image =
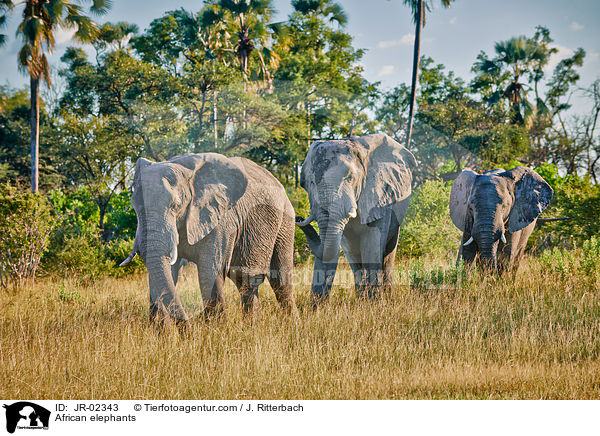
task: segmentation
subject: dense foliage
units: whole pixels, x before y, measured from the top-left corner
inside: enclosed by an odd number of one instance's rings
[[[48,271],[96,276],[111,272],[132,246],[136,222],[127,191],[138,156],[160,161],[181,153],[212,151],[251,158],[273,172],[287,189],[298,215],[308,215],[307,195],[298,185],[299,169],[310,143],[316,138],[335,138],[383,131],[404,143],[411,89],[405,83],[388,90],[364,78],[361,62],[365,50],[356,47],[344,26],[347,19],[341,6],[332,0],[292,1],[293,10],[285,22],[274,22],[271,1],[236,2],[209,0],[197,11],[175,10],[158,17],[143,31],[128,23],[105,23],[97,28],[92,53],[73,46],[67,49],[56,72],[63,85],[61,92],[47,93],[40,109],[40,182],[41,196],[34,201],[50,205],[55,216],[65,216],[51,236],[43,262]],[[411,148],[418,160],[413,197],[402,233],[399,256],[453,256],[459,235],[448,219],[447,204],[451,180],[466,166],[477,170],[524,165],[535,167],[554,189],[555,197],[545,216],[570,216],[570,221],[544,224],[538,228],[530,243],[539,249],[554,246],[576,247],[599,232],[600,194],[597,183],[600,155],[600,142],[596,127],[600,111],[600,79],[584,90],[580,88],[578,70],[586,59],[582,48],[559,62],[552,71],[546,67],[556,51],[548,28],[537,26],[532,36],[518,36],[497,43],[492,54],[481,52],[473,62],[474,79],[468,83],[427,56],[421,57],[417,105]],[[29,99],[27,91],[0,87],[0,182],[13,185],[29,183]],[[569,102],[573,92],[588,100],[588,113],[573,115]],[[296,233],[296,261],[303,262],[310,256],[302,234]],[[19,198],[14,189],[2,195]],[[140,269],[138,260],[127,271]]]

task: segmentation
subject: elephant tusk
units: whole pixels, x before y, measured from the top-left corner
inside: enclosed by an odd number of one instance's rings
[[[119,265],[119,267],[122,267],[126,265],[136,256],[137,252],[135,245],[132,251],[128,257],[122,262]]]
[[[504,233],[502,233],[501,238],[502,241],[505,245],[507,242],[507,241]]]
[[[177,245],[174,245],[172,250],[171,253],[171,258],[170,265],[174,265],[176,263],[178,255],[177,249]]]
[[[298,222],[296,222],[296,225],[303,227],[311,223],[314,219],[312,212],[305,220]]]
[[[473,237],[471,236],[463,245],[463,246],[467,246],[473,242]]]
[[[350,211],[349,216],[351,218],[356,218],[357,214],[356,209],[354,208]]]

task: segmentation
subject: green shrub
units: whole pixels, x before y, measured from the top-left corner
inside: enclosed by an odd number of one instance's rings
[[[66,283],[62,283],[59,287],[58,292],[58,297],[60,301],[65,303],[72,302],[79,302],[83,300],[83,299],[79,291],[70,287]]]
[[[574,275],[580,275],[587,278],[591,281],[600,279],[600,237],[593,237],[588,240],[584,241],[581,248],[573,249],[560,248],[556,247],[543,251],[539,257],[539,261],[543,269],[559,276],[564,279]]]
[[[432,267],[427,263],[425,263],[419,259],[414,260],[416,261],[411,262],[409,270],[409,276],[411,289],[426,290],[450,290],[460,288],[462,282],[467,279],[467,275],[466,270],[462,262],[457,266],[446,269],[442,268]]]
[[[57,214],[66,216],[61,225],[61,229],[59,229],[59,236],[94,234],[98,233],[99,212],[98,207],[93,201],[87,188],[82,187],[72,192],[67,192],[60,190],[53,190],[48,193],[48,198]]]
[[[145,269],[145,265],[139,256],[134,257],[128,264],[123,267],[119,267],[118,265],[129,256],[133,248],[134,243],[134,239],[116,239],[104,245],[104,255],[111,265],[111,274],[113,275],[120,276],[133,273],[143,272]]]
[[[45,263],[45,266],[48,271],[59,276],[66,277],[74,277],[85,282],[93,281],[109,273],[113,267],[112,262],[105,258],[104,254],[104,250],[98,238],[90,235],[71,235],[64,238],[63,243],[60,247],[56,247],[56,251],[52,255]]]
[[[54,190],[49,193],[50,202],[57,213],[67,215],[61,224],[52,234],[48,251],[43,260],[44,267],[49,272],[61,275],[74,273],[78,278],[90,281],[107,274],[119,276],[140,271],[143,267],[143,263],[138,257],[124,268],[117,267],[131,252],[137,224],[135,212],[130,206],[130,193],[127,189],[111,198],[109,210],[105,218],[105,233],[98,228],[99,216],[99,209],[86,188],[80,188],[72,192]],[[102,239],[101,235],[108,235],[110,240],[106,241]]]
[[[29,280],[34,280],[41,258],[47,249],[49,237],[56,223],[46,198],[39,194],[34,194],[5,184],[0,186],[0,285],[21,287]]]
[[[600,186],[593,184],[588,176],[581,177],[574,175],[561,176],[556,166],[552,164],[544,164],[535,169],[550,185],[554,191],[553,200],[541,216],[547,218],[569,216],[570,220],[538,224],[530,240],[530,246],[540,251],[549,247],[563,247],[572,248],[581,245],[593,236],[600,234],[600,195]]]
[[[448,205],[451,187],[451,182],[436,181],[432,180],[425,182],[415,189],[411,197],[407,215],[401,227],[398,249],[398,256],[418,257],[423,256],[434,257],[455,258],[461,238],[461,233],[454,225],[450,219]]]
[[[124,190],[111,198],[108,212],[105,218],[105,223],[104,227],[111,236],[111,240],[118,239],[128,240],[135,237],[137,225],[137,220],[135,212],[131,204],[131,192],[128,190]]]

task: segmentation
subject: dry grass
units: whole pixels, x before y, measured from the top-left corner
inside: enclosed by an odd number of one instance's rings
[[[460,289],[444,286],[430,288],[409,286],[409,261],[397,266],[399,284],[391,295],[374,302],[356,301],[348,275],[337,278],[330,303],[314,313],[309,306],[309,282],[296,287],[300,319],[283,316],[267,284],[260,289],[261,313],[253,323],[242,317],[238,293],[229,282],[227,289],[226,319],[209,325],[196,321],[184,336],[169,328],[161,334],[147,323],[147,279],[142,276],[125,279],[105,279],[84,287],[76,281],[39,281],[35,286],[16,292],[0,291],[0,397],[50,399],[241,399],[390,399],[413,398],[538,398],[577,399],[600,398],[600,300],[597,278],[551,276],[534,260],[526,262],[516,280],[485,278],[464,281]],[[189,268],[178,286],[190,311],[201,309],[195,287],[195,269]]]

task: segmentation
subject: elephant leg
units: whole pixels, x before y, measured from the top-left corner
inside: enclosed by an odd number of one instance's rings
[[[353,252],[349,250],[344,250],[344,254],[352,270],[355,284],[355,293],[357,297],[360,297],[362,294],[364,286],[364,280],[366,273],[361,261],[360,257],[360,253]]]
[[[242,309],[245,314],[251,314],[254,318],[258,313],[259,308],[258,291],[258,287],[253,287],[245,288],[242,292]]]
[[[168,292],[164,292],[156,298],[150,297],[149,320],[151,322],[157,322],[162,325],[170,316],[178,323],[183,323],[189,320],[178,295]]]
[[[394,274],[394,266],[398,242],[399,232],[399,224],[392,215],[392,224],[390,230],[389,237],[383,255],[382,270],[383,268],[383,288],[384,292],[389,293],[392,291],[394,283],[393,272]]]
[[[384,277],[383,270],[383,254],[385,250],[387,231],[384,236],[379,225],[374,224],[372,225],[367,225],[361,237],[361,253],[362,263],[365,270],[365,276],[362,281],[364,285],[361,296],[364,298],[376,298],[379,294],[383,286]]]
[[[251,314],[253,317],[257,315],[259,308],[258,291],[260,284],[265,280],[263,275],[256,276],[240,275],[237,276],[235,281],[241,296],[242,307],[244,314]]]
[[[511,252],[509,265],[509,269],[515,273],[518,269],[521,261],[523,257],[528,240],[535,228],[536,222],[535,221],[529,225],[521,230],[512,234],[511,237]]]
[[[210,320],[213,318],[223,315],[224,297],[223,293],[225,280],[225,274],[214,268],[205,269],[198,265],[197,269],[198,275],[199,285],[204,305],[204,316],[206,320]]]
[[[341,245],[343,252],[352,270],[355,284],[355,294],[358,299],[364,294],[365,283],[367,272],[362,262],[360,240],[360,232],[361,228],[347,226],[344,232],[344,237],[342,238]]]
[[[268,276],[269,282],[275,294],[277,300],[284,311],[291,313],[297,313],[293,292],[292,274],[293,262],[293,239],[284,237],[284,235],[280,235],[276,240],[270,265],[270,270]]]
[[[394,250],[386,255],[383,260],[383,291],[386,293],[390,293],[394,286],[394,277],[393,277],[396,252],[396,247]]]

